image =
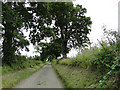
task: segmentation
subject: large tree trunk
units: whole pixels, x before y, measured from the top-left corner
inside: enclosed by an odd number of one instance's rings
[[[3,43],[3,64],[6,64],[10,66],[12,65],[10,64],[14,62],[14,57],[15,51],[13,45],[12,47],[13,39],[13,30],[11,30],[10,23],[6,22],[5,31],[5,36],[4,34],[5,37]],[[9,26],[8,27],[8,25],[9,25]]]
[[[62,52],[63,58],[67,58],[67,39],[66,35],[63,31],[63,28],[59,28],[61,29],[61,33],[62,45]],[[67,33],[67,29],[66,27],[66,31]]]
[[[12,65],[10,64],[14,61],[14,57],[15,51],[12,45],[13,41],[12,43],[13,39],[13,31],[15,30],[12,30],[12,22],[9,21],[12,20],[12,16],[10,16],[6,14],[5,16],[4,16],[6,20],[8,19],[8,21],[6,21],[6,24],[4,24],[5,28],[5,31],[3,45],[3,59],[2,63],[5,64],[9,65],[10,66]],[[11,2],[8,2],[9,7],[11,8]]]
[[[3,43],[3,64],[6,64],[11,66],[11,62],[12,62],[14,55],[13,57],[14,54],[12,48],[12,37],[9,31],[11,30],[8,31],[7,29],[8,32],[5,32],[5,37]]]

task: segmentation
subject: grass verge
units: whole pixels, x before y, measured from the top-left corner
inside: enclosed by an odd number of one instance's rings
[[[2,82],[2,88],[11,88],[15,86],[17,84],[22,80],[28,77],[35,72],[36,72],[41,68],[45,65],[44,64],[40,64],[40,65],[35,66],[32,68],[27,68],[17,71],[12,71],[8,73],[5,73],[4,75],[4,71],[3,69]]]
[[[58,64],[54,65],[54,64],[52,65],[55,71],[60,78],[64,84],[64,87],[67,88],[99,88],[98,83],[101,77],[102,76],[100,72],[94,71],[94,72],[88,69],[81,68],[77,67],[73,67],[65,65],[60,65]]]
[[[67,89],[67,85],[63,77],[60,75],[58,70],[56,69],[55,64],[52,64],[52,68],[53,68],[57,75],[60,79],[65,89],[66,87]]]

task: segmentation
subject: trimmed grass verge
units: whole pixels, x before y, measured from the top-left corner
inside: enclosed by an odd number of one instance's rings
[[[67,88],[99,88],[98,83],[98,82],[100,79],[102,75],[99,72],[95,71],[94,72],[90,70],[77,67],[73,67],[65,65],[54,64],[52,65],[57,74],[60,78],[64,84],[64,87]]]
[[[41,65],[35,66],[32,68],[27,68],[22,70],[16,71],[14,71],[7,73],[4,74],[4,70],[3,69],[2,82],[2,88],[11,88],[15,86],[17,84],[22,80],[28,77],[35,72],[36,72],[44,66],[44,64],[39,64]]]

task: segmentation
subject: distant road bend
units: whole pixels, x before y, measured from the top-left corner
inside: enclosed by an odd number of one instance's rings
[[[22,81],[17,85],[13,88],[63,88],[61,81],[59,80],[55,72],[52,68],[51,64],[48,64],[46,65],[41,69],[37,72],[32,75],[26,79]]]

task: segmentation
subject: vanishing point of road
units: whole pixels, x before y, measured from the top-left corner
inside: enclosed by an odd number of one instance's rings
[[[52,68],[51,64],[48,64],[46,65],[41,69],[37,72],[33,74],[29,77],[27,79],[23,80],[17,85],[13,88],[63,88],[63,86],[61,82],[57,76],[55,72]]]

